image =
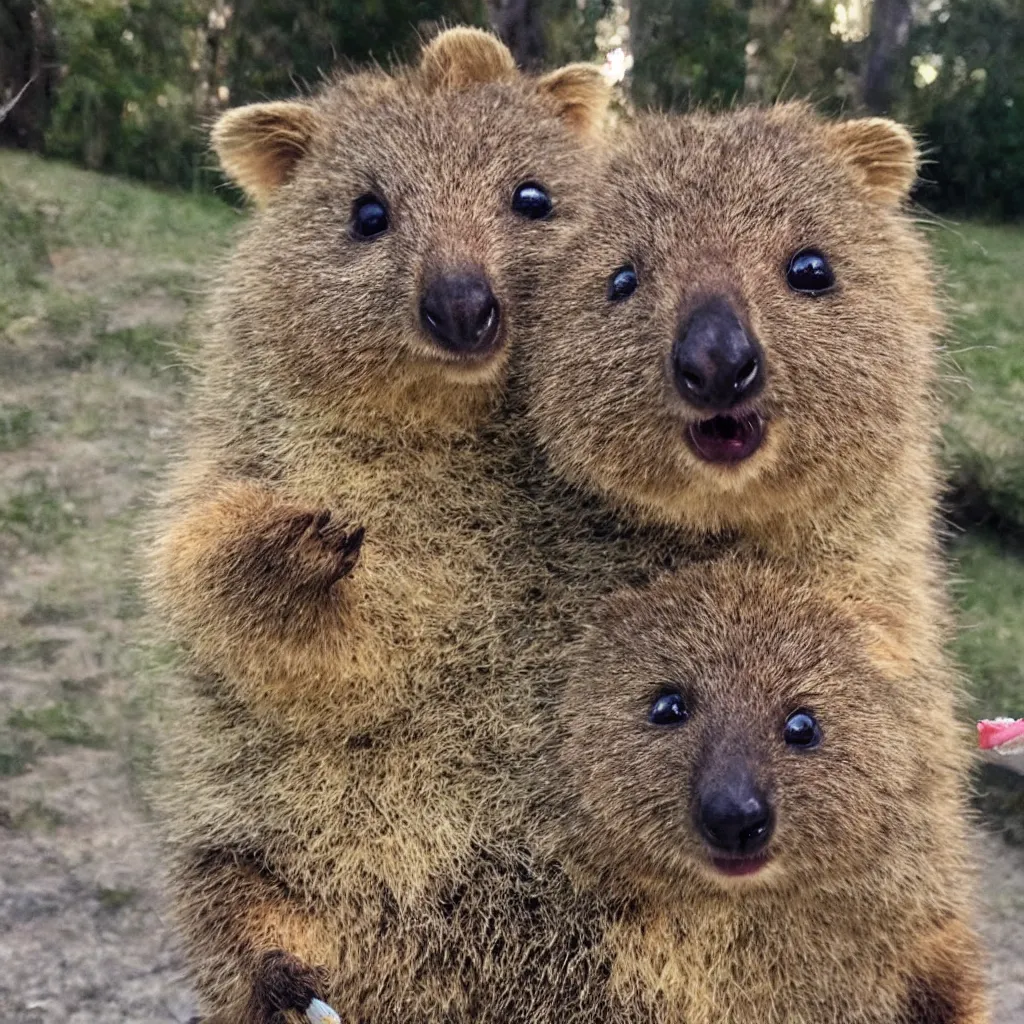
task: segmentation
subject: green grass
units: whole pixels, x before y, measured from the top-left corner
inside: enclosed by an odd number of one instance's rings
[[[957,486],[1013,528],[1024,531],[1024,287],[1020,281],[1024,265],[1024,228],[1008,225],[991,226],[964,224],[935,232],[932,237],[945,267],[954,311],[954,335],[949,347],[955,372],[965,379],[954,386],[946,435],[948,459]]]
[[[121,364],[130,363],[156,370],[162,370],[177,366],[179,361],[175,351],[175,343],[179,336],[177,332],[149,324],[112,331],[102,331],[95,334],[91,343],[77,353],[78,365],[84,365],[96,362],[108,364]]]
[[[974,711],[978,717],[1024,716],[1024,559],[1019,551],[1005,545],[995,536],[972,534],[964,537],[953,549],[954,567],[960,578],[955,588],[961,613],[961,626],[956,651],[970,675]]]
[[[100,886],[96,890],[96,898],[105,911],[115,912],[129,906],[137,900],[138,892],[133,889],[111,888]]]
[[[16,735],[0,737],[0,777],[20,775],[28,770],[38,753],[38,746],[25,737]]]
[[[989,520],[988,529],[971,529],[953,547],[954,569],[959,578],[954,590],[961,613],[956,652],[968,676],[972,715],[977,717],[1024,716],[1024,285],[1024,227],[1007,225],[958,224],[933,232],[932,239],[946,271],[954,319],[949,349],[953,374],[962,378],[952,383],[946,434],[946,455],[955,490],[971,507],[963,510],[966,521]],[[982,781],[983,804],[987,811],[1010,822],[1024,835],[1024,806],[1020,792],[1005,790],[991,772]]]
[[[181,341],[175,331],[147,324],[125,328],[107,325],[115,308],[133,305],[139,298],[155,292],[191,307],[209,288],[210,279],[197,278],[196,264],[212,260],[210,274],[244,217],[215,197],[157,190],[137,183],[104,176],[21,152],[0,151],[0,316],[0,334],[25,341],[42,331],[66,345],[57,358],[58,369],[78,369],[98,363],[137,363],[154,371],[176,366],[167,343]]]
[[[81,704],[73,700],[66,700],[34,709],[16,709],[8,716],[7,725],[12,730],[33,732],[48,740],[67,744],[92,747],[105,747],[108,741],[87,721]]]
[[[47,805],[42,800],[33,800],[10,818],[10,827],[15,830],[27,832],[51,832],[67,822],[65,817],[60,811]]]
[[[155,189],[135,182],[92,173],[58,161],[48,161],[31,154],[5,151],[0,160],[0,188],[18,197],[17,223],[22,234],[31,239],[40,234],[48,247],[77,246],[116,248],[122,253],[141,253],[148,259],[175,259],[190,267],[206,252],[221,250],[225,235],[243,220],[240,214],[215,197]],[[38,257],[38,242],[30,241],[31,251]]]
[[[41,472],[33,471],[24,477],[17,491],[0,504],[0,538],[5,533],[15,538],[30,550],[43,551],[70,538],[83,521],[74,503],[65,492],[52,486]]]
[[[11,451],[25,446],[37,434],[37,419],[35,411],[28,406],[0,407],[0,452]]]

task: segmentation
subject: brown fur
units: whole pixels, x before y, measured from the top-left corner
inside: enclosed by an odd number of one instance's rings
[[[564,847],[587,888],[613,893],[631,910],[607,932],[613,987],[625,1000],[639,1000],[657,1021],[691,1024],[827,1024],[979,1024],[987,1019],[978,944],[969,922],[970,877],[965,858],[964,789],[968,744],[956,721],[951,693],[939,693],[926,673],[892,674],[894,666],[850,606],[790,571],[727,558],[676,574],[642,591],[625,591],[606,602],[580,647],[561,713],[564,740],[551,775],[576,793],[566,821]],[[692,819],[696,774],[721,755],[744,758],[775,805],[777,821],[767,866],[753,876],[732,879],[716,872]],[[801,708],[813,710],[824,732],[820,747],[804,751],[785,746],[781,734],[786,716]],[[668,688],[683,693],[691,718],[680,725],[654,726],[647,719],[652,702]]]
[[[203,1006],[211,1022],[238,1022],[260,1012],[304,998],[311,978],[346,1018],[421,1021],[635,1021],[654,1013],[644,988],[606,984],[614,951],[605,934],[629,928],[630,900],[567,876],[544,842],[551,808],[533,804],[554,699],[570,662],[562,645],[577,633],[595,598],[627,584],[639,586],[687,558],[704,557],[695,536],[741,525],[711,518],[700,528],[630,511],[622,520],[551,475],[523,432],[522,405],[546,358],[523,350],[551,346],[550,373],[566,383],[578,373],[567,327],[539,335],[523,298],[566,299],[540,285],[591,193],[594,158],[578,141],[594,135],[601,115],[593,73],[569,68],[538,80],[507,76],[501,55],[474,56],[464,77],[450,66],[467,41],[461,34],[450,52],[430,50],[421,71],[346,77],[309,102],[316,128],[302,146],[281,147],[275,126],[260,160],[247,157],[248,189],[264,209],[236,255],[215,301],[186,457],[170,487],[153,552],[152,591],[166,629],[181,641],[195,673],[179,726],[169,741],[165,810],[177,909]],[[416,302],[430,268],[483,266],[505,308],[507,344],[486,366],[469,369],[436,352],[416,328]],[[344,235],[352,199],[369,189],[384,191],[397,218],[392,236],[352,251]],[[516,222],[506,208],[514,185],[533,177],[549,185],[557,206],[551,222]],[[868,590],[862,604],[889,657],[905,672],[902,641],[887,639],[906,619],[897,604]],[[562,398],[569,409],[589,390],[600,409],[605,380],[589,376]],[[850,493],[848,537],[860,537],[858,494]],[[507,360],[526,364],[502,402]],[[931,466],[926,444],[920,472],[928,506]],[[624,425],[612,419],[606,441],[615,452]],[[572,446],[576,425],[552,419]],[[938,1005],[927,982],[920,1005]]]
[[[539,291],[533,331],[544,341],[522,348],[536,430],[557,471],[612,500],[633,521],[673,523],[698,535],[730,532],[754,548],[845,579],[847,587],[873,601],[887,624],[900,623],[907,651],[923,657],[936,650],[945,614],[935,542],[937,336],[941,326],[928,250],[900,205],[914,179],[917,153],[905,128],[877,118],[836,124],[820,120],[802,103],[767,110],[745,109],[719,115],[643,116],[618,139],[571,254],[550,271],[551,286]],[[766,350],[766,388],[751,405],[769,420],[765,442],[747,461],[725,467],[698,460],[684,438],[688,425],[707,416],[688,407],[673,388],[668,361],[674,337],[699,303],[719,294],[730,301]],[[834,266],[837,289],[814,298],[789,291],[784,274],[790,256],[809,245],[824,250]],[[628,262],[635,265],[640,285],[629,299],[612,304],[605,293],[611,273]]]
[[[483,431],[499,417],[505,365],[524,328],[520,298],[530,290],[543,252],[558,246],[579,213],[594,161],[585,144],[607,101],[596,70],[570,67],[534,80],[511,74],[507,51],[485,33],[458,29],[429,44],[418,69],[342,77],[308,102],[251,107],[226,116],[214,137],[224,163],[262,207],[215,294],[185,451],[163,499],[151,552],[150,588],[161,629],[180,643],[192,674],[166,748],[163,806],[175,905],[203,1010],[211,1021],[241,1022],[302,1002],[314,985],[350,1019],[455,1020],[584,1019],[606,998],[587,915],[558,920],[571,892],[562,872],[533,852],[516,781],[534,762],[538,676],[525,670],[506,682],[498,659],[536,663],[529,637],[512,651],[504,637],[543,600],[549,583],[543,561],[521,555],[530,500],[511,491],[508,445]],[[502,305],[506,344],[487,363],[468,366],[434,346],[418,327],[418,297],[431,272],[482,269]],[[348,237],[352,203],[369,191],[387,200],[393,226],[373,243]],[[551,220],[524,221],[509,208],[517,184],[543,182],[556,204]]]

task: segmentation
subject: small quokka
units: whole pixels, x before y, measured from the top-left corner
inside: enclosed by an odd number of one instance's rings
[[[598,69],[574,64],[539,77],[520,76],[507,49],[485,32],[453,28],[426,46],[416,67],[340,76],[310,99],[245,107],[224,114],[212,138],[224,169],[261,207],[214,295],[184,451],[161,502],[150,555],[149,586],[160,627],[183,650],[189,675],[165,752],[162,796],[173,901],[205,1022],[249,1024],[304,1010],[315,996],[332,1003],[349,1020],[554,1021],[590,1018],[604,997],[589,915],[556,930],[553,921],[572,888],[558,866],[534,855],[523,805],[504,797],[532,760],[538,726],[531,697],[537,678],[505,677],[508,624],[529,617],[546,586],[544,564],[518,556],[520,504],[502,468],[509,457],[483,428],[500,417],[506,364],[524,329],[524,305],[545,255],[567,236],[591,187],[608,93]]]
[[[968,742],[956,721],[952,694],[937,695],[932,681],[912,671],[874,620],[861,620],[857,606],[783,567],[727,558],[680,571],[644,589],[623,591],[604,602],[575,652],[574,676],[564,695],[560,717],[561,739],[549,776],[567,805],[562,853],[581,889],[601,893],[624,909],[605,932],[611,988],[638,1016],[662,1024],[981,1024],[988,1020],[980,953],[969,915],[972,881],[965,850],[965,779]]]
[[[538,293],[532,331],[545,342],[522,346],[525,388],[537,436],[557,472],[612,502],[627,521],[674,524],[696,535],[729,535],[748,547],[842,579],[852,592],[868,594],[893,626],[902,628],[909,656],[934,657],[947,619],[936,536],[937,369],[942,318],[929,251],[904,206],[918,169],[915,143],[905,128],[883,118],[825,121],[802,103],[683,116],[641,115],[614,139],[588,215]]]

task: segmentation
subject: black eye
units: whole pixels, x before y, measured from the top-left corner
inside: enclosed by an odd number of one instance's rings
[[[788,745],[806,749],[818,746],[822,738],[821,730],[815,718],[808,711],[800,710],[790,715],[785,724],[784,733],[784,740]]]
[[[834,284],[834,275],[826,257],[820,252],[814,249],[804,249],[795,254],[791,259],[787,271],[787,282],[794,291],[806,294],[819,294],[829,290]]]
[[[660,726],[669,726],[683,723],[690,717],[682,697],[678,692],[671,692],[660,695],[653,703],[650,710],[649,719],[652,724]]]
[[[609,301],[621,301],[631,296],[638,286],[638,278],[635,270],[632,265],[627,264],[613,272],[609,279],[607,294]]]
[[[351,228],[353,236],[360,239],[368,239],[373,238],[385,232],[389,226],[388,213],[383,201],[370,193],[357,199],[353,205],[351,224]]]
[[[537,220],[546,218],[552,211],[553,205],[550,197],[544,188],[535,182],[527,182],[517,187],[512,197],[512,209],[517,213],[529,219]]]

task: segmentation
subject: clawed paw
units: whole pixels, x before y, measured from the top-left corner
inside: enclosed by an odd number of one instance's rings
[[[270,1024],[280,1019],[280,1015],[287,1011],[296,1011],[308,1015],[311,1009],[316,1013],[321,1006],[331,1010],[317,997],[324,983],[323,970],[309,965],[298,958],[281,950],[272,950],[262,955],[255,967],[249,1018],[260,1024]],[[330,1017],[319,1016],[314,1023],[329,1022],[333,1024]]]
[[[330,557],[327,581],[328,587],[351,573],[358,561],[366,529],[360,526],[350,532],[347,524],[340,524],[333,520],[331,510],[323,510],[312,518],[305,531],[305,536],[311,541],[317,542]]]
[[[290,563],[292,570],[317,587],[327,589],[351,573],[358,562],[365,533],[361,526],[354,529],[334,519],[331,510],[324,509],[316,512],[284,511],[278,514],[267,535],[268,550],[276,554],[266,563],[268,569],[284,568]]]

